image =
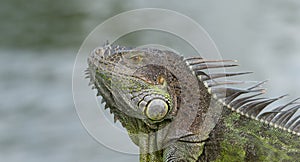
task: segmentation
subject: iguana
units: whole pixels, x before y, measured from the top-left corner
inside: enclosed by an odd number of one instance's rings
[[[129,48],[106,43],[105,45],[97,48],[88,56],[87,78],[90,78],[90,83],[97,92],[97,96],[102,96],[105,108],[109,108],[115,119],[120,121],[122,126],[126,128],[131,139],[140,149],[140,162],[170,162],[221,161],[256,161],[300,161],[300,115],[295,112],[300,109],[299,98],[281,106],[270,109],[270,105],[285,96],[270,99],[260,96],[265,92],[261,86],[264,81],[247,88],[234,88],[229,86],[241,82],[231,81],[219,81],[223,78],[247,74],[249,72],[227,73],[210,73],[206,70],[236,66],[233,60],[209,60],[199,57],[185,58],[174,52],[152,48]]]

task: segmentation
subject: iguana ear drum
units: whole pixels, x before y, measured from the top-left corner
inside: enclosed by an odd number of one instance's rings
[[[147,105],[145,109],[145,115],[151,120],[155,121],[162,120],[167,114],[169,110],[169,106],[168,105],[164,100],[160,99],[152,99]]]

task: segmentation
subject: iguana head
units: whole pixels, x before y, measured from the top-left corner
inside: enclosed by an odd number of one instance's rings
[[[148,125],[153,127],[157,123],[167,120],[171,120],[178,101],[175,96],[178,96],[180,92],[176,86],[176,77],[170,73],[167,69],[157,64],[158,53],[151,51],[151,55],[146,49],[132,49],[116,46],[105,45],[94,50],[88,59],[90,76],[94,84],[106,100],[110,100],[109,105],[111,107],[115,107],[128,116],[143,120]]]

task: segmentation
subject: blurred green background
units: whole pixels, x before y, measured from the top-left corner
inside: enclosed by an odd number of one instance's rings
[[[270,96],[276,96],[287,93],[293,98],[300,96],[300,62],[300,0],[249,0],[241,1],[237,0],[219,1],[190,0],[186,2],[170,0],[159,1],[139,0],[88,0],[84,1],[76,0],[53,1],[47,0],[1,0],[0,11],[0,96],[0,161],[11,162],[24,162],[57,161],[61,162],[138,161],[137,156],[118,153],[99,144],[88,135],[82,126],[73,106],[71,84],[73,63],[81,44],[89,33],[98,25],[110,17],[125,11],[146,7],[157,8],[163,8],[177,11],[190,17],[196,21],[206,29],[218,47],[223,58],[239,60],[241,65],[240,69],[257,72],[248,78],[252,80],[270,80],[268,87]],[[139,34],[136,38],[129,39],[125,44],[137,43],[150,35]],[[99,44],[105,42],[99,37]]]

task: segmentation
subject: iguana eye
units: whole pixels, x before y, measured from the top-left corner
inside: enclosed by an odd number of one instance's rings
[[[159,77],[158,75],[157,82],[162,85],[163,85],[165,81],[165,78],[164,77],[160,75]]]
[[[160,99],[154,99],[150,101],[146,107],[145,112],[146,116],[151,120],[157,121],[163,119],[166,115],[168,112],[169,107],[167,103],[164,100]]]

